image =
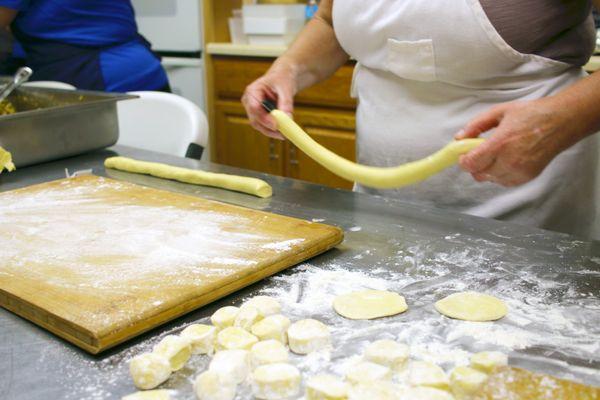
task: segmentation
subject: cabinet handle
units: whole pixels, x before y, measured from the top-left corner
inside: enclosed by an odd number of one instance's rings
[[[299,165],[299,161],[297,160],[296,153],[296,147],[292,145],[290,145],[289,157],[290,159],[289,161],[291,165]]]
[[[277,160],[279,159],[279,155],[277,154],[276,149],[275,143],[273,139],[270,139],[269,142],[269,159],[272,160]]]

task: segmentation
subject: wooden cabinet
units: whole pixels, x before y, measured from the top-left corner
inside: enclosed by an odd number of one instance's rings
[[[352,183],[336,176],[315,162],[290,143],[269,138],[254,130],[250,125],[240,99],[246,86],[264,74],[274,59],[231,56],[212,56],[214,97],[213,106],[213,160],[219,163],[313,182],[339,188],[351,189]],[[295,100],[294,118],[316,141],[338,154],[348,159],[355,160],[355,100],[349,96],[353,66],[349,64],[343,67],[330,79],[298,94]]]

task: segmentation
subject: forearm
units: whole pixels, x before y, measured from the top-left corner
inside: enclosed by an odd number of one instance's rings
[[[297,86],[296,92],[326,79],[350,59],[338,42],[331,21],[331,11],[332,1],[323,1],[316,16],[307,25],[296,40],[284,54],[276,60],[271,69],[292,74]]]
[[[600,71],[583,79],[563,90],[557,94],[547,99],[554,105],[556,110],[563,110],[572,116],[570,124],[572,124],[571,137],[567,139],[571,145],[586,137],[596,132],[600,131]]]

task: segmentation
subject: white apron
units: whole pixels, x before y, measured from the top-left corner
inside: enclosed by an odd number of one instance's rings
[[[345,51],[358,61],[353,84],[353,95],[359,99],[357,114],[357,156],[360,163],[377,166],[393,166],[424,157],[440,149],[473,117],[495,105],[509,101],[535,99],[550,95],[586,76],[581,68],[539,56],[519,53],[505,42],[488,19],[478,0],[335,0],[333,14],[335,34]],[[595,212],[597,139],[595,135],[568,149],[555,158],[539,177],[524,185],[509,189],[490,183],[478,183],[468,174],[454,167],[420,184],[391,191],[357,187],[362,191],[396,197],[407,201],[435,206],[485,217],[496,218],[588,237],[592,234]]]

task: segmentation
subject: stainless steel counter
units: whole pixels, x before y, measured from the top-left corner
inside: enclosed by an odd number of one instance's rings
[[[211,188],[193,186],[114,171],[105,172],[102,163],[105,157],[116,154],[221,172],[241,173],[236,169],[121,147],[110,149],[0,175],[0,192],[65,177],[65,167],[72,171],[92,168],[95,174],[307,219],[317,219],[346,229],[346,240],[341,246],[306,263],[221,300],[98,356],[89,355],[40,328],[0,308],[0,399],[101,399],[118,398],[135,390],[128,376],[127,359],[149,349],[164,333],[177,331],[190,322],[202,320],[223,305],[238,304],[247,296],[262,293],[278,296],[291,319],[314,317],[322,319],[333,327],[334,351],[323,356],[293,360],[307,373],[325,370],[340,373],[342,365],[360,352],[367,340],[392,336],[409,343],[418,357],[443,356],[440,362],[445,366],[463,359],[472,351],[499,349],[510,353],[510,364],[600,385],[600,243],[583,241],[566,235],[522,227],[304,183],[298,181],[242,171],[247,175],[259,176],[273,185],[275,196],[268,200]],[[343,320],[332,312],[329,305],[333,295],[360,287],[396,289],[406,297],[410,308],[405,314],[372,322]],[[440,317],[431,306],[436,299],[458,290],[475,290],[488,292],[506,300],[510,309],[509,316],[496,323],[468,323]],[[175,399],[193,399],[190,379],[206,365],[207,360],[199,356],[167,382],[166,387],[174,389]],[[10,227],[0,226],[0,259],[1,263],[1,237]]]

